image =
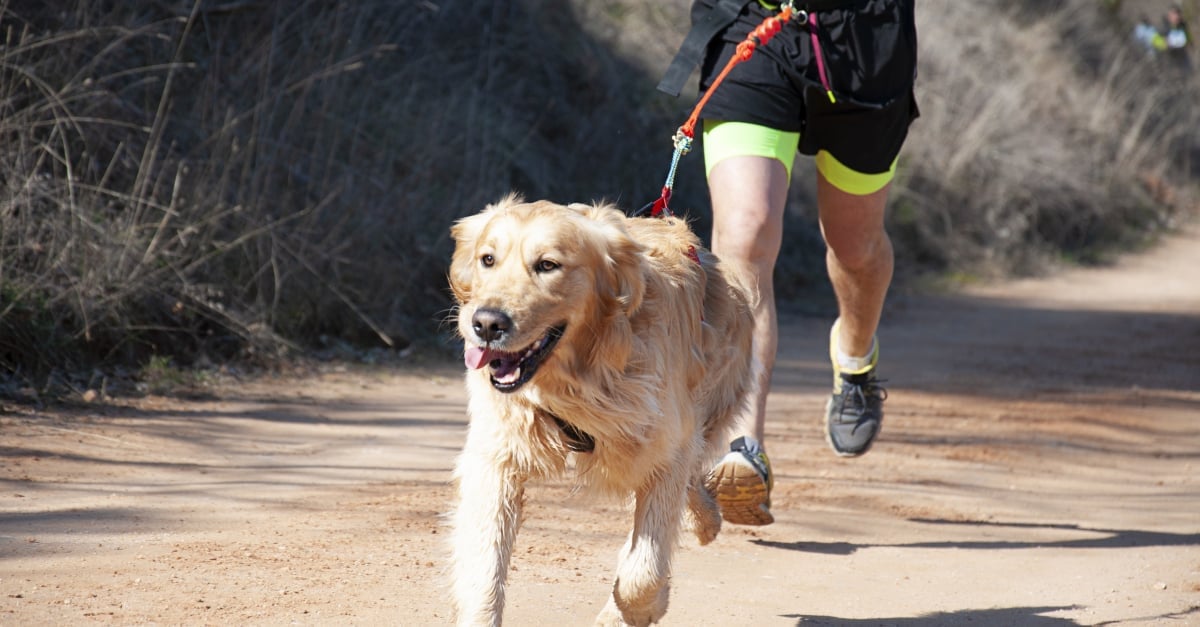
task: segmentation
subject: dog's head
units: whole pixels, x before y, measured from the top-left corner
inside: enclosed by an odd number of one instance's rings
[[[465,341],[464,358],[469,369],[489,368],[492,387],[502,392],[515,392],[542,370],[579,368],[598,359],[621,361],[628,357],[630,338],[628,317],[640,307],[645,289],[641,246],[628,236],[624,215],[613,207],[576,204],[565,206],[543,201],[527,203],[511,195],[478,214],[459,220],[450,231],[456,243],[449,274],[450,285],[458,304],[458,331]]]

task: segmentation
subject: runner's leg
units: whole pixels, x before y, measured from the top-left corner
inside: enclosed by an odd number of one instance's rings
[[[710,170],[709,181],[713,210],[712,250],[719,258],[737,261],[753,273],[752,284],[757,286],[759,299],[754,312],[755,326],[753,349],[755,359],[760,364],[748,409],[740,416],[736,429],[738,435],[753,435],[759,442],[763,441],[766,401],[775,360],[777,337],[777,323],[773,285],[773,272],[782,242],[782,220],[786,202],[789,179],[786,167],[778,159],[756,156],[737,156],[721,160]]]
[[[827,244],[827,270],[836,295],[841,320],[839,346],[847,355],[866,356],[871,350],[886,295],[892,279],[894,259],[892,245],[884,227],[885,208],[890,184],[872,193],[857,195],[842,190],[830,183],[822,173],[818,172],[818,213],[822,232]]]

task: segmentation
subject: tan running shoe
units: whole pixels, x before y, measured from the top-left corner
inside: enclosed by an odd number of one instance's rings
[[[746,436],[735,439],[730,446],[730,450],[710,472],[705,481],[705,486],[714,496],[720,507],[724,520],[733,524],[762,526],[774,523],[774,518],[770,511],[770,493],[773,486],[773,480],[769,459],[760,444],[753,437]]]

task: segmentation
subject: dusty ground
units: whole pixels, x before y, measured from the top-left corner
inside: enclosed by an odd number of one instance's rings
[[[776,469],[775,524],[764,528],[728,527],[712,546],[685,544],[678,554],[668,625],[1200,625],[1200,260],[1200,233],[1193,232],[1115,267],[981,289],[957,297],[894,296],[881,333],[890,395],[882,442],[865,458],[841,461],[826,450],[818,420],[828,377],[824,354],[828,319],[787,318],[768,425],[769,449]],[[439,625],[450,622],[441,580],[444,563],[440,514],[450,506],[449,468],[466,429],[459,367],[451,366],[402,371],[346,370],[304,379],[264,381],[219,390],[212,401],[152,399],[49,414],[7,404],[0,421],[0,625],[165,624]],[[586,625],[605,601],[612,566],[630,517],[622,503],[597,502],[556,483],[534,488],[511,575],[508,625]]]

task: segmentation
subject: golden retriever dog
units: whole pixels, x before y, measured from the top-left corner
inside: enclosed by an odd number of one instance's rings
[[[562,205],[510,196],[455,224],[450,231],[456,243],[448,278],[457,303],[457,328],[465,343],[466,385],[469,395],[469,431],[454,472],[459,500],[451,519],[453,595],[460,625],[500,625],[504,606],[506,574],[522,514],[524,486],[528,480],[561,476],[573,468],[577,483],[609,494],[633,497],[633,528],[620,554],[610,596],[596,623],[604,625],[648,625],[661,619],[667,608],[671,557],[684,522],[704,545],[717,536],[721,513],[702,483],[713,457],[723,451],[727,430],[751,383],[752,290],[705,250],[683,220],[672,218],[630,218],[611,206]]]

